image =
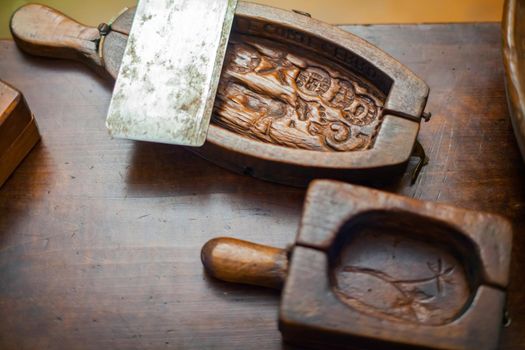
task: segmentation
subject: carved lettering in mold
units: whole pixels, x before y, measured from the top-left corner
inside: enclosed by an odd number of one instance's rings
[[[230,45],[216,101],[214,122],[231,131],[256,140],[292,148],[320,151],[353,151],[371,149],[382,121],[381,113],[385,97],[381,92],[368,82],[337,66],[326,63],[321,63],[303,52],[294,51],[288,47],[257,38],[234,35],[230,41]]]

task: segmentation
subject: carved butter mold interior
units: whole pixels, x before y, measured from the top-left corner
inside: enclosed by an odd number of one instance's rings
[[[411,323],[437,326],[447,324],[459,318],[470,304],[479,282],[475,259],[472,255],[473,247],[469,241],[457,240],[462,235],[453,228],[442,223],[413,214],[401,212],[382,212],[378,211],[361,214],[347,223],[340,231],[337,242],[330,253],[331,264],[330,271],[332,288],[337,297],[345,304],[355,310],[372,316]]]
[[[386,94],[369,81],[336,63],[313,52],[289,44],[285,45],[277,42],[252,35],[246,36],[235,32],[231,37],[215,104],[213,120],[215,124],[240,135],[258,141],[291,148],[327,152],[337,152],[360,151],[373,148],[374,142],[383,121],[383,108],[386,98]]]

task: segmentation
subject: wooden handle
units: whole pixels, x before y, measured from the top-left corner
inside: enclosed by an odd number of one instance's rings
[[[97,70],[102,69],[103,63],[97,52],[100,39],[100,34],[97,28],[88,27],[81,24],[61,13],[55,10],[45,6],[36,4],[29,4],[18,9],[13,15],[11,19],[10,27],[13,37],[20,48],[27,53],[34,55],[58,58],[73,59],[81,61],[91,66]]]
[[[225,281],[246,284],[268,287],[278,289],[282,288],[287,275],[288,263],[287,250],[278,249],[232,238],[217,238],[211,240],[204,245],[201,252],[201,259],[204,266],[208,273],[214,277]]]

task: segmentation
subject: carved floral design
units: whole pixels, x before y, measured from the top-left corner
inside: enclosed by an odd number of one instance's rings
[[[239,134],[261,141],[293,148],[321,151],[353,151],[371,148],[382,121],[381,113],[385,96],[370,84],[339,68],[318,62],[295,53],[289,48],[261,39],[239,36],[232,37],[219,89],[214,118],[215,123]]]
[[[344,288],[339,287],[335,290],[341,298],[359,309],[371,309],[387,315],[417,323],[426,323],[434,315],[440,312],[440,299],[447,297],[447,285],[453,288],[454,282],[453,276],[456,270],[454,266],[446,266],[439,257],[436,262],[427,262],[429,275],[423,278],[405,279],[398,279],[382,271],[374,269],[352,266],[345,266],[340,270],[353,276],[349,278],[360,278],[368,282],[365,292],[361,286],[357,288],[348,287]],[[387,291],[390,299],[382,303],[371,303],[369,297],[363,292],[371,293],[375,287],[380,287],[383,291]]]

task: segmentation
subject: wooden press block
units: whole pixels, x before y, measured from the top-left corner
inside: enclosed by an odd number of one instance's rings
[[[301,226],[293,252],[283,293],[279,321],[279,327],[286,341],[304,346],[325,349],[329,347],[347,349],[431,349],[480,350],[497,348],[505,305],[506,288],[508,284],[512,234],[511,226],[506,220],[493,215],[463,210],[440,204],[419,201],[351,185],[328,181],[317,181],[309,188]]]
[[[4,184],[7,179],[35,145],[40,138],[35,120],[22,94],[18,91],[4,82],[0,81],[0,187]]]

